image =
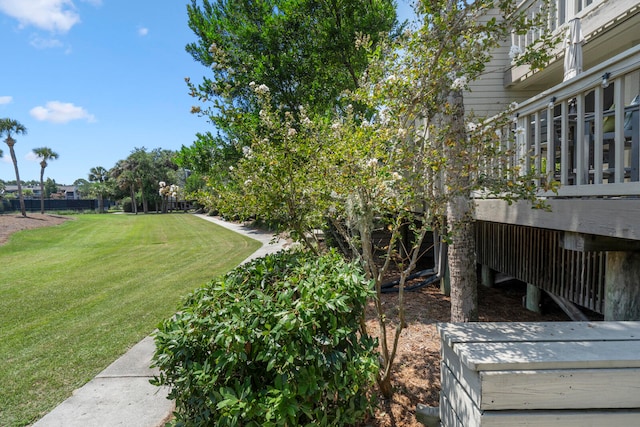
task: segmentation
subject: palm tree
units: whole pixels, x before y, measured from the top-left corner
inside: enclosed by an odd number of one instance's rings
[[[137,205],[135,189],[135,163],[129,159],[125,159],[117,162],[110,172],[112,177],[116,180],[116,185],[122,190],[128,190],[131,198],[131,208],[133,213],[137,214]]]
[[[106,191],[106,187],[104,184],[109,178],[108,171],[104,167],[98,166],[90,169],[88,177],[89,181],[94,183],[95,189],[99,199],[99,212],[102,213],[104,209],[103,208],[103,195]]]
[[[16,142],[12,137],[11,133],[18,134],[26,134],[27,130],[25,126],[20,123],[16,120],[8,118],[0,119],[0,138],[5,134],[7,135],[5,142],[10,149],[10,153],[14,166],[21,211],[23,217],[26,217],[26,211],[22,189],[16,157],[14,149],[14,146]]]
[[[40,164],[41,168],[40,179],[41,205],[41,214],[44,214],[44,200],[45,196],[44,191],[44,171],[48,164],[47,161],[52,159],[56,159],[60,156],[50,148],[46,147],[41,147],[33,149],[33,153],[37,155],[41,160]]]

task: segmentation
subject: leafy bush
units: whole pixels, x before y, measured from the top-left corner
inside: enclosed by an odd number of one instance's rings
[[[378,369],[375,340],[358,332],[366,301],[371,294],[370,286],[357,265],[346,263],[336,252],[317,258],[302,252],[280,252],[239,267],[188,296],[179,312],[172,318],[162,323],[155,335],[156,349],[154,363],[162,373],[151,382],[171,387],[169,397],[176,401],[175,426],[335,426],[354,424],[370,412],[373,406],[368,390]]]

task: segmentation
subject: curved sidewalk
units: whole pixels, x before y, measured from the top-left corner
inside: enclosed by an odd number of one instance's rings
[[[166,387],[155,387],[148,381],[160,372],[156,369],[150,369],[151,360],[155,349],[153,338],[146,337],[81,388],[75,390],[71,396],[33,425],[35,427],[109,427],[117,426],[136,427],[161,427],[170,416],[173,410],[173,402],[166,398],[168,391]],[[263,245],[243,262],[281,250],[287,246],[287,241],[280,239],[275,242],[273,234],[242,225],[224,221],[214,217],[196,214],[196,216],[261,242]]]

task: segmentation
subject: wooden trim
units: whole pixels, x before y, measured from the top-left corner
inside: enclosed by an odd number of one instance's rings
[[[476,220],[509,224],[589,234],[634,240],[640,240],[640,199],[558,199],[547,201],[552,211],[547,211],[540,209],[533,209],[528,202],[517,202],[510,205],[506,202],[501,200],[476,200]]]

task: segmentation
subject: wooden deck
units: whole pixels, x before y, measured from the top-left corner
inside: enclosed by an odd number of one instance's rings
[[[443,427],[532,426],[637,426],[640,413],[640,322],[551,322],[547,323],[497,323],[439,324],[438,328],[442,342],[442,379],[441,418]]]

